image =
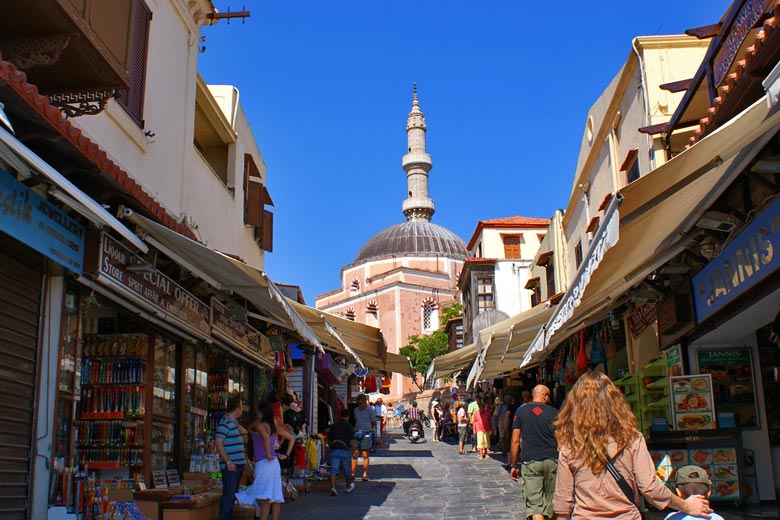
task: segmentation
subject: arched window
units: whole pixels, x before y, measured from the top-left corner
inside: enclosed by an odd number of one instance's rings
[[[358,279],[356,278],[351,282],[350,289],[350,293],[351,295],[355,295],[359,294],[360,290],[360,283]]]
[[[377,302],[372,300],[368,302],[366,309],[366,323],[375,327],[378,323],[378,307]]]
[[[431,332],[438,329],[438,312],[436,302],[431,298],[426,298],[422,303],[422,328],[423,332]]]
[[[355,312],[354,308],[349,308],[348,307],[345,313],[345,318],[352,321],[355,321]]]

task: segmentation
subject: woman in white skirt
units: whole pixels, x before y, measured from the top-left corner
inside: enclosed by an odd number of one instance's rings
[[[266,402],[259,406],[260,418],[249,426],[248,430],[252,435],[255,462],[254,479],[253,484],[243,491],[236,494],[236,499],[243,504],[256,505],[256,518],[267,520],[270,511],[274,520],[278,520],[280,507],[284,500],[279,458],[288,458],[294,444],[294,436],[283,427],[277,428],[273,408],[270,403]],[[288,449],[286,454],[277,454],[274,449],[279,438],[288,439]]]

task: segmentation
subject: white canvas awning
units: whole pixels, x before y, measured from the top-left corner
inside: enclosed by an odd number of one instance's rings
[[[668,162],[620,190],[619,195],[623,198],[619,211],[619,241],[603,254],[597,269],[590,273],[587,285],[577,294],[573,285],[564,295],[558,309],[534,340],[524,357],[521,366],[530,366],[543,360],[552,347],[609,309],[619,297],[685,248],[685,237],[704,213],[744,169],[761,149],[780,129],[780,113],[770,109],[766,99],[762,98],[726,124]],[[571,314],[552,328],[561,309],[572,309]],[[571,305],[575,298],[577,306]]]
[[[138,250],[144,253],[148,251],[147,245],[137,236],[97,202],[82,191],[10,133],[0,126],[0,156],[22,174],[33,175],[39,174],[45,177],[52,185],[49,191],[50,195],[60,200],[68,206],[99,227],[105,226],[114,230]]]
[[[138,226],[140,235],[148,242],[163,253],[217,289],[232,291],[244,298],[262,312],[265,321],[285,328],[295,333],[304,342],[318,349],[322,349],[318,337],[292,307],[281,292],[265,273],[175,232],[160,224],[127,210],[124,217]]]

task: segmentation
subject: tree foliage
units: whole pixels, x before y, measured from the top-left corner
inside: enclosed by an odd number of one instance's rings
[[[462,303],[458,302],[453,303],[453,304],[443,308],[441,313],[440,320],[440,324],[443,328],[450,319],[462,316]]]
[[[415,372],[419,373],[424,375],[435,357],[448,353],[448,336],[443,332],[438,330],[429,335],[411,335],[408,339],[408,344],[400,349],[400,353],[410,359]]]

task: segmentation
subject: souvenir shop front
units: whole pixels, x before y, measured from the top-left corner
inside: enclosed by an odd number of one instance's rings
[[[269,391],[285,392],[285,370],[275,370],[277,355],[268,336],[236,317],[234,302],[214,294],[209,300],[193,293],[172,277],[178,266],[164,259],[138,255],[107,234],[94,234],[88,241],[84,275],[66,282],[62,321],[55,425],[54,468],[50,490],[50,504],[71,513],[84,513],[100,496],[101,488],[137,488],[140,481],[147,489],[177,484],[188,473],[215,479],[219,468],[213,434],[231,394],[241,396],[244,424],[253,421],[258,403],[267,398]],[[193,289],[200,291],[204,283],[198,282]]]

